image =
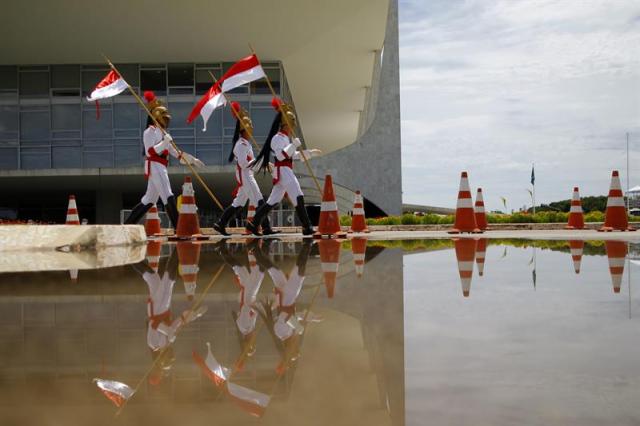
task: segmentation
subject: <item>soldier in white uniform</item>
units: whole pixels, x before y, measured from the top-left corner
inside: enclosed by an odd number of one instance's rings
[[[145,162],[145,177],[148,183],[146,192],[139,203],[133,208],[131,213],[124,223],[129,224],[138,223],[155,202],[161,199],[174,228],[177,228],[178,212],[175,198],[171,189],[167,168],[170,155],[180,160],[180,164],[189,164],[199,167],[205,166],[202,162],[190,154],[177,151],[171,143],[172,138],[166,131],[169,125],[171,118],[167,108],[156,98],[154,93],[147,90],[144,94],[148,109],[161,127],[157,128],[150,116],[147,121],[147,128],[143,134]]]
[[[230,219],[235,215],[240,213],[248,200],[252,205],[260,207],[264,202],[262,194],[254,176],[254,172],[250,166],[254,159],[254,153],[249,139],[252,135],[253,125],[247,111],[242,108],[239,103],[233,102],[231,105],[232,111],[236,120],[236,125],[233,140],[233,150],[229,157],[229,162],[236,160],[236,170],[235,175],[237,186],[234,191],[235,197],[230,206],[225,209],[220,218],[213,226],[216,231],[223,235],[229,235],[226,231],[226,227]],[[263,230],[263,234],[268,235],[278,233],[271,228],[268,218],[265,217],[262,223]]]
[[[305,208],[304,197],[298,181],[293,171],[293,160],[303,160],[302,153],[307,159],[320,155],[322,151],[315,149],[305,150],[301,153],[298,149],[302,144],[298,137],[292,140],[289,136],[296,126],[296,117],[290,105],[285,104],[275,97],[271,103],[278,112],[272,124],[271,130],[255,162],[255,168],[268,170],[271,153],[276,158],[272,173],[274,187],[266,203],[257,208],[253,222],[247,223],[246,228],[255,235],[260,235],[259,227],[263,222],[270,210],[274,208],[282,199],[286,193],[295,208],[299,219],[303,227],[303,235],[313,235],[313,229]],[[287,115],[285,119],[280,109]]]

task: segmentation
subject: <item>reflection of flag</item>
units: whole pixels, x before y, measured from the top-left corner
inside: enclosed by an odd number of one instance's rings
[[[534,289],[536,288],[536,271],[535,267],[532,271],[532,277]]]
[[[270,400],[270,396],[266,394],[229,382],[227,383],[227,389],[234,402],[238,405],[245,411],[254,416],[258,417],[262,417]]]
[[[207,343],[208,352],[206,360],[202,358],[199,354],[194,351],[192,355],[194,360],[201,368],[206,375],[214,382],[216,386],[221,386],[228,380],[230,371],[219,363],[212,354],[209,341]]]
[[[117,407],[121,407],[127,399],[128,400],[134,394],[134,390],[124,383],[110,380],[95,378],[93,381],[98,387],[103,394],[114,403]]]
[[[206,124],[213,111],[218,107],[226,104],[226,99],[223,94],[235,88],[259,79],[265,77],[266,75],[256,55],[252,55],[242,59],[233,65],[209,90],[199,101],[194,107],[187,119],[187,123],[191,123],[200,114],[204,121],[204,127],[203,131],[206,131]]]

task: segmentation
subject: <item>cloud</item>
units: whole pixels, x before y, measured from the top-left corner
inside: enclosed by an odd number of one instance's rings
[[[527,191],[532,163],[536,165],[537,201],[547,202],[570,197],[572,187],[579,184],[583,195],[598,195],[607,193],[611,169],[618,168],[625,175],[625,132],[631,132],[631,162],[640,159],[640,29],[640,4],[632,1],[558,1],[552,0],[438,1],[400,0],[400,58],[403,154],[403,190],[405,202],[454,206],[460,171],[469,170],[471,184],[483,186],[488,209],[501,208],[500,196],[506,196],[511,207],[521,206],[530,202]],[[640,170],[631,168],[632,185],[640,179]]]

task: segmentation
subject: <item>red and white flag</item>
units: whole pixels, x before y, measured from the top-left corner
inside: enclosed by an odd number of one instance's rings
[[[121,407],[127,399],[128,400],[134,394],[134,390],[130,387],[124,383],[110,380],[96,378],[92,380],[98,387],[103,394],[114,403],[117,407]]]
[[[95,88],[87,98],[88,101],[96,101],[96,108],[97,118],[99,118],[99,105],[98,100],[113,97],[121,93],[128,88],[128,85],[124,79],[112,69],[96,86]]]
[[[209,342],[207,342],[208,353],[206,359],[203,359],[197,352],[193,351],[192,355],[194,360],[201,368],[210,380],[217,386],[221,386],[227,381],[230,374],[230,370],[220,364],[212,354]]]
[[[264,393],[259,392],[246,387],[235,384],[231,382],[227,382],[227,392],[235,403],[244,411],[256,417],[262,417],[270,401],[270,396]]]
[[[226,99],[223,93],[266,76],[266,75],[256,55],[252,55],[242,59],[233,65],[209,90],[199,101],[194,107],[186,122],[190,124],[200,114],[204,121],[204,126],[203,131],[206,131],[206,124],[213,111],[220,106],[226,105]]]

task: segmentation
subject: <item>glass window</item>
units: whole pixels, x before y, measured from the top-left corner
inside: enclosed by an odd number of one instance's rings
[[[49,96],[49,76],[48,72],[20,72],[20,85],[19,90],[21,96]]]
[[[56,88],[80,88],[80,67],[77,65],[57,65],[51,67],[51,87]]]
[[[265,72],[269,79],[271,83],[276,94],[281,94],[280,85],[280,69],[266,68]],[[259,80],[258,80],[251,83],[251,94],[272,94],[267,82],[264,78]]]
[[[55,104],[51,106],[52,122],[52,126],[54,130],[79,130],[81,126],[81,109],[80,104]]]
[[[187,123],[187,118],[191,112],[194,106],[194,102],[170,102],[168,107],[172,117],[170,125],[171,128],[182,128],[193,127],[196,120],[190,124]]]
[[[86,168],[94,168],[109,167],[113,167],[113,152],[105,150],[98,151],[90,150],[85,150],[83,153],[83,166]]]
[[[142,164],[141,148],[137,143],[134,145],[124,145],[115,147],[115,167],[134,166]]]
[[[154,91],[157,96],[161,96],[166,95],[167,90],[166,85],[166,70],[140,70],[141,84],[141,90],[143,91],[150,90]]]
[[[254,134],[257,140],[259,135],[263,138],[267,136],[271,127],[271,126],[276,114],[272,108],[268,108],[261,109],[253,108],[251,111],[251,117],[253,121],[254,129]]]
[[[210,70],[198,69],[195,74],[196,74],[196,81],[195,85],[196,89],[196,94],[201,96],[208,91],[210,87],[214,84],[213,78],[211,76],[210,71],[216,78],[216,79],[220,78],[222,74],[220,70],[214,69]]]
[[[28,140],[48,140],[50,136],[50,126],[49,111],[38,111],[36,112],[20,112],[20,127],[21,139]]]
[[[17,106],[0,106],[0,138],[2,138],[1,134],[7,132],[18,132],[19,130],[18,110]]]
[[[52,149],[52,168],[82,168],[82,148],[73,146],[54,146]]]
[[[221,109],[219,108],[213,112],[209,119],[207,123],[207,131],[205,132],[202,131],[204,124],[202,117],[200,115],[194,120],[196,137],[201,138],[218,138],[222,137],[222,120],[223,112],[227,109]]]
[[[207,165],[219,165],[226,164],[226,160],[223,161],[222,154],[222,144],[218,143],[213,144],[203,144],[200,142],[198,142],[196,156]]]
[[[96,119],[95,111],[84,110],[82,114],[83,124],[83,138],[99,138],[112,139],[112,111],[101,108],[100,120]]]
[[[0,148],[0,170],[9,170],[18,168],[18,148],[6,148],[2,147],[4,148]]]
[[[136,103],[113,103],[114,117],[114,125],[116,129],[138,129],[140,126],[140,119],[139,110],[142,108]]]
[[[0,66],[0,90],[15,90],[18,86],[17,82],[18,80],[17,67],[13,66]]]
[[[46,169],[50,168],[50,153],[49,148],[21,148],[21,169]]]
[[[125,80],[127,83],[133,87],[139,87],[139,71],[138,64],[116,64],[115,66],[120,74]],[[129,92],[127,91],[121,94],[129,94]]]
[[[169,86],[193,86],[194,82],[194,69],[193,64],[168,64],[168,82]]]

